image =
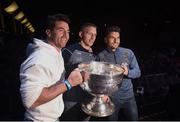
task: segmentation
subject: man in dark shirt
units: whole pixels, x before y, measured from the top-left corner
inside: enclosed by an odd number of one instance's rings
[[[78,67],[78,64],[83,62],[94,61],[96,57],[95,56],[91,47],[92,47],[96,39],[97,33],[97,27],[95,24],[91,23],[85,23],[81,25],[80,32],[79,31],[80,42],[73,44],[67,47],[62,50],[62,54],[64,59],[65,68],[66,72],[66,76],[68,76],[70,72],[74,69]],[[63,97],[65,105],[65,110],[63,115],[62,116],[62,120],[84,120],[89,117],[81,110],[80,103],[85,99],[88,97],[91,97],[91,95],[85,91],[78,85],[79,86],[75,87],[68,91],[63,94]]]

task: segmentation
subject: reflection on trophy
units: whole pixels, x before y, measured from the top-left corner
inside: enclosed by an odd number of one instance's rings
[[[82,88],[89,93],[94,96],[93,98],[89,99],[82,103],[82,110],[89,115],[99,117],[103,117],[111,115],[114,112],[115,108],[114,103],[113,105],[112,101],[106,102],[102,100],[103,96],[106,95],[110,96],[113,92],[117,91],[121,84],[122,83],[123,75],[124,70],[123,69],[120,65],[107,63],[108,62],[100,62],[92,61],[90,62],[84,63],[80,63],[78,66],[81,71],[86,73],[87,75],[88,73],[88,79],[84,81],[81,85]]]

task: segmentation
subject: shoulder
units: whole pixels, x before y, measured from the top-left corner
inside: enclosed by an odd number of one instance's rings
[[[47,66],[47,65],[52,63],[52,60],[56,59],[51,57],[54,56],[48,51],[43,49],[41,50],[37,50],[30,55],[23,63],[22,66],[26,67],[27,66],[28,67],[34,65],[38,65]]]
[[[118,50],[125,51],[130,51],[131,49],[124,47],[118,47]]]
[[[73,52],[75,50],[79,48],[80,48],[80,47],[79,43],[74,43],[76,44],[72,44],[66,47],[67,49]]]
[[[107,50],[105,49],[101,51],[96,55],[100,56],[98,55],[103,55],[107,53]]]
[[[62,56],[65,58],[69,58],[71,56],[78,46],[78,43],[74,43],[76,44],[73,44],[63,48],[62,51]]]
[[[107,55],[107,50],[105,49],[103,50],[98,53],[96,59],[97,57],[97,61],[98,60],[104,59],[105,55]]]
[[[120,47],[119,46],[118,51],[126,53],[134,54],[132,50],[128,48],[122,47]]]

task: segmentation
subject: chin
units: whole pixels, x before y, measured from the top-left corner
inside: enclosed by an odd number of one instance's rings
[[[66,45],[64,45],[60,48],[62,48],[66,47]]]

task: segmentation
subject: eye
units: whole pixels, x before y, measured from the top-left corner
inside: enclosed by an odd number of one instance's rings
[[[66,33],[70,34],[70,31],[66,31]]]
[[[110,41],[111,40],[115,39],[113,37],[109,37]]]
[[[62,28],[58,28],[60,29],[56,29],[61,33],[65,33],[70,34],[70,31],[68,29],[66,32],[66,30]]]
[[[91,35],[91,33],[87,32],[86,33],[87,35]]]
[[[60,28],[56,30],[60,31],[59,32],[63,33],[64,31],[65,30]]]

